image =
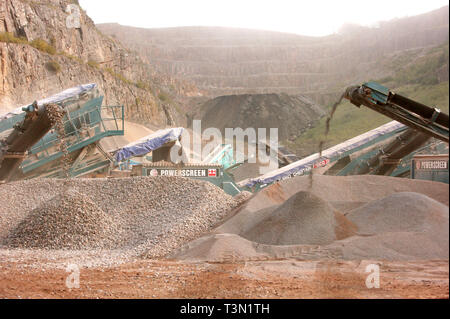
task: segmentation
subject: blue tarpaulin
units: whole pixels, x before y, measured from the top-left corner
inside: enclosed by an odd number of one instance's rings
[[[137,156],[141,156],[146,154],[161,147],[170,142],[176,141],[180,138],[183,131],[182,127],[177,128],[171,128],[158,131],[125,146],[121,148],[115,152],[115,158],[116,162],[121,162],[133,157]]]
[[[318,162],[325,162],[337,157],[346,152],[356,149],[361,146],[374,140],[381,136],[391,133],[397,130],[399,131],[408,128],[401,123],[394,121],[392,121],[375,129],[332,147],[322,152],[322,157],[319,158],[319,153],[314,154],[277,170],[268,173],[256,178],[246,180],[241,182],[240,186],[252,187],[256,184],[268,184],[295,175],[302,175],[311,170],[314,164]]]

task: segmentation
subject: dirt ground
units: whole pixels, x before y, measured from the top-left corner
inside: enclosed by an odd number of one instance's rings
[[[65,269],[40,269],[33,265],[16,264],[12,262],[0,261],[0,298],[160,298],[338,298],[449,298],[449,261],[384,262],[368,261],[319,261],[275,260],[234,263],[182,263],[174,261],[150,260],[142,260],[110,268],[92,268],[80,270],[79,288],[68,289],[66,285],[66,280],[69,274]],[[368,289],[366,285],[367,269],[368,264],[378,264],[380,272],[380,287]]]

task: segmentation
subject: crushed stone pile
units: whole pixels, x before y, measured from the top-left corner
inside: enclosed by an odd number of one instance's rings
[[[74,179],[68,180],[46,179],[23,181],[7,184],[0,186],[0,201],[5,204],[0,206],[0,245],[8,247],[33,247],[59,249],[83,249],[96,247],[121,250],[125,255],[144,255],[150,257],[163,257],[181,245],[200,236],[208,231],[232,209],[240,204],[241,198],[236,200],[211,183],[178,177],[136,177],[116,179]],[[64,189],[70,190],[66,195]],[[100,239],[98,243],[94,243],[96,239]]]
[[[279,139],[284,140],[299,134],[302,131],[325,115],[325,111],[320,105],[316,104],[311,100],[303,96],[295,96],[284,94],[273,94],[253,94],[231,95],[219,96],[213,99],[209,100],[198,108],[202,122],[205,127],[213,127],[219,129],[224,136],[226,128],[236,127],[247,128],[251,127],[266,128],[277,128]]]
[[[356,227],[342,215],[339,217],[330,204],[310,192],[300,191],[291,197],[282,205],[272,213],[269,217],[257,224],[241,236],[245,238],[259,243],[275,245],[296,245],[300,244],[313,245],[323,245],[332,243],[340,237],[347,237],[355,233]]]
[[[110,248],[115,244],[114,241],[122,231],[119,220],[115,219],[110,215],[101,210],[97,205],[84,195],[72,190],[70,190],[53,198],[32,211],[8,236],[4,242],[7,246],[21,248],[77,249],[96,248]]]

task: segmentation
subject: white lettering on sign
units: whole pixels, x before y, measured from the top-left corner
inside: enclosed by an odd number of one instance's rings
[[[428,161],[421,161],[420,164],[420,169],[447,169],[448,167],[448,161],[442,160],[432,160]]]
[[[217,177],[217,170],[215,169],[180,169],[182,170],[176,169],[162,169],[158,171],[154,169],[152,169],[149,176],[171,176],[192,177]],[[210,172],[214,171],[215,173],[213,174]]]

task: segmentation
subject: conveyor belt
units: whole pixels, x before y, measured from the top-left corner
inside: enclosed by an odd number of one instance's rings
[[[47,105],[38,106],[36,102],[25,110],[26,114],[23,121],[14,125],[14,129],[6,139],[2,141],[2,148],[0,151],[0,181],[8,181],[16,174],[19,167],[22,162],[27,155],[27,151],[50,131],[53,125],[51,116],[47,110]]]
[[[449,116],[438,109],[429,107],[402,96],[390,91],[386,87],[374,82],[369,82],[359,86],[354,86],[347,88],[344,97],[357,106],[363,105],[371,109],[403,124],[411,128],[427,135],[441,140],[447,143],[449,142]]]

